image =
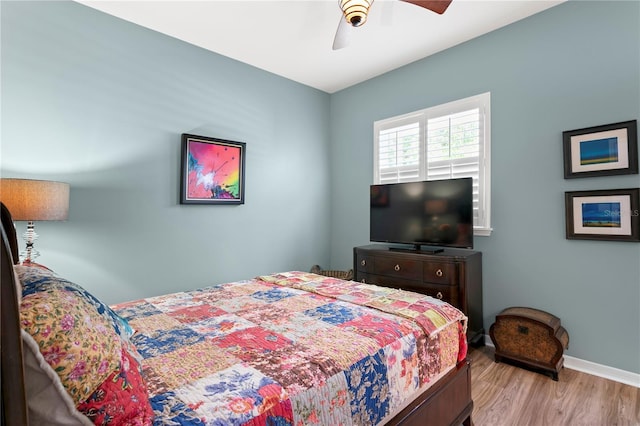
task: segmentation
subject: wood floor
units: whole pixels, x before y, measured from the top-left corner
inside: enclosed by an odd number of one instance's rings
[[[566,368],[560,371],[558,382],[554,381],[548,376],[502,363],[494,363],[492,347],[471,348],[472,394],[474,409],[472,419],[475,426],[595,426],[640,425],[640,389]]]

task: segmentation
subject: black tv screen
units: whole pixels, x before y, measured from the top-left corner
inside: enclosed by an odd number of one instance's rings
[[[373,185],[370,189],[370,240],[377,242],[413,244],[418,251],[422,245],[447,247],[473,248],[473,203],[472,199],[473,187],[472,178],[454,179]]]

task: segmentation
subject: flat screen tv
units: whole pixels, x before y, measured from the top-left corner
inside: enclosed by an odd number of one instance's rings
[[[444,247],[473,248],[473,203],[472,199],[473,187],[472,178],[455,179],[371,185],[370,190],[370,240],[377,242],[409,244],[414,245],[407,250],[437,252],[442,251]]]

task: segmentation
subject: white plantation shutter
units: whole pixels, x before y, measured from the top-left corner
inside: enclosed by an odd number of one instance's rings
[[[378,169],[379,183],[406,182],[420,180],[420,170],[423,159],[420,140],[421,128],[419,121],[410,119],[405,122],[394,123],[394,126],[381,129],[379,134],[378,153]]]
[[[427,171],[427,180],[435,180],[468,177],[472,177],[474,182],[473,203],[474,224],[478,223],[480,212],[479,175],[480,169],[480,115],[479,108],[473,109],[439,117],[428,120],[426,139],[427,161],[426,165]]]
[[[472,177],[474,184],[473,200],[474,214],[474,226],[476,235],[488,235],[491,229],[489,219],[490,177],[490,93],[475,96],[402,116],[374,122],[374,183],[387,183]]]

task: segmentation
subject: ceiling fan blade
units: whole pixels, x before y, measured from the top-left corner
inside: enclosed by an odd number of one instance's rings
[[[393,17],[394,11],[393,9],[396,2],[388,1],[383,1],[380,8],[378,6],[378,2],[374,2],[371,7],[372,10],[375,6],[375,13],[380,15],[381,24],[384,26],[391,26],[393,23]],[[381,9],[379,12],[378,9]]]
[[[337,30],[335,35],[332,50],[338,50],[348,46],[350,42],[351,36],[351,32],[353,27],[341,16]]]
[[[417,6],[425,8],[439,14],[443,14],[447,9],[452,1],[453,0],[434,0],[430,1],[412,0],[400,0]]]

